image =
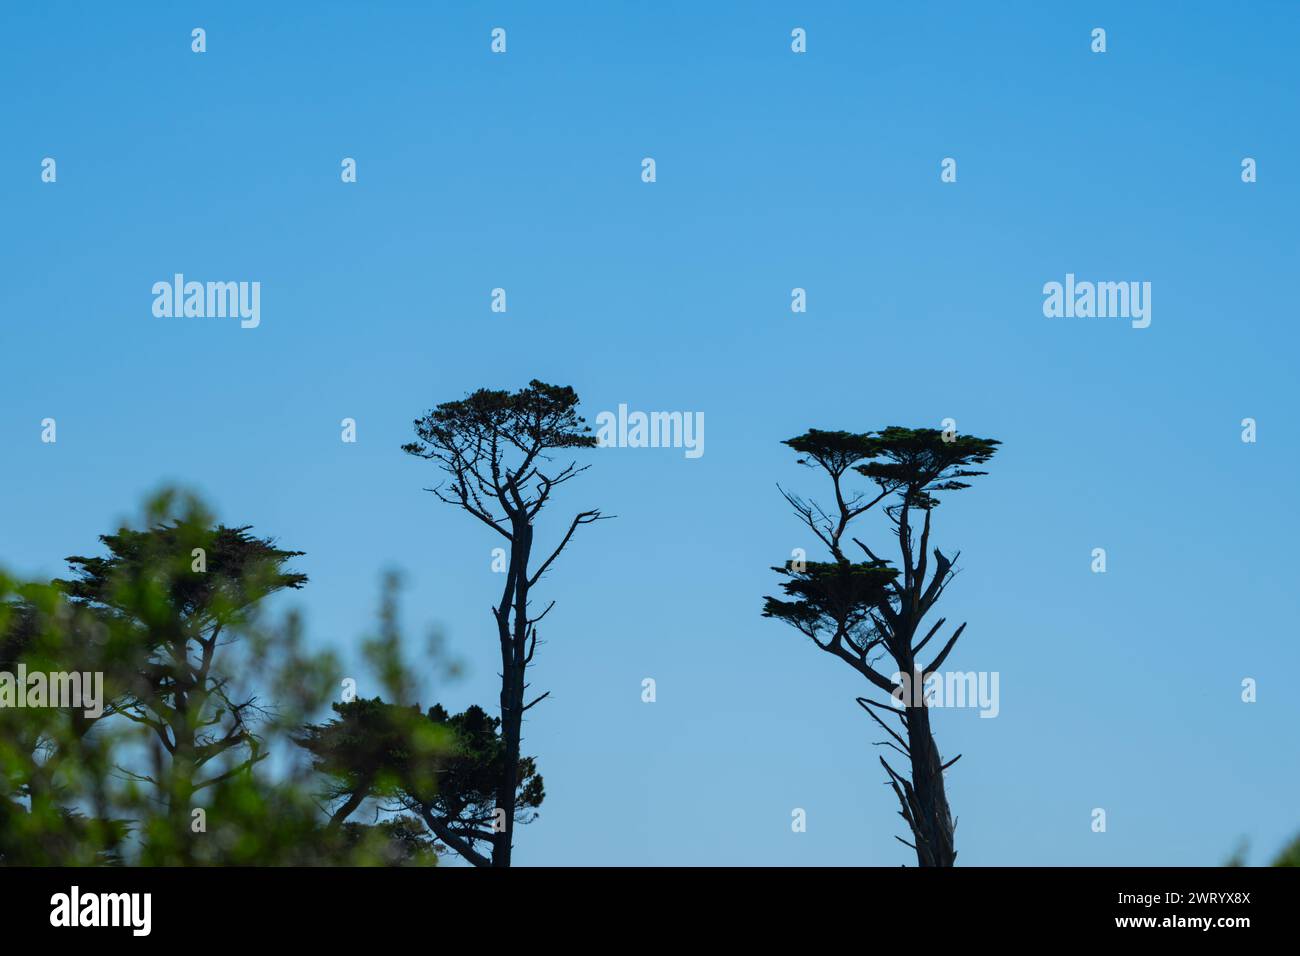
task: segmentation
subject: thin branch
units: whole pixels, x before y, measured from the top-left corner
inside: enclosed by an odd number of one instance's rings
[[[963,632],[966,626],[966,622],[959,626],[954,634],[949,640],[939,654],[923,672],[923,679],[928,677],[940,667]]]
[[[521,713],[525,712],[532,707],[539,703],[550,695],[550,691],[547,691],[522,708]]]
[[[535,585],[542,575],[558,556],[566,546],[579,525],[589,523],[614,516],[602,516],[599,510],[588,510],[580,513],[574,517],[567,532],[558,546],[531,577],[527,579],[527,586],[530,588]]]
[[[864,698],[858,697],[856,702],[863,708],[865,712],[893,737],[903,749],[904,755],[910,758],[910,752],[907,744],[902,737],[893,730],[869,708],[873,706],[896,713],[893,709]]]

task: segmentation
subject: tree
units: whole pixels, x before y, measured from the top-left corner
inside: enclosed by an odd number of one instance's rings
[[[412,814],[400,816],[418,828],[420,820],[436,838],[476,866],[491,866],[497,786],[507,750],[499,734],[500,722],[475,705],[452,717],[438,704],[422,714],[419,708],[387,703],[376,697],[332,705],[338,718],[328,723],[306,727],[297,742],[315,756],[315,769],[331,780],[325,798],[338,804],[331,815],[330,827],[347,827],[346,820],[369,798],[389,801],[383,810]],[[544,788],[533,758],[521,758],[517,771],[517,806],[522,813],[536,809],[544,798]]]
[[[1297,836],[1282,849],[1270,865],[1274,867],[1300,867],[1300,836]]]
[[[320,714],[339,685],[340,666],[333,653],[306,651],[299,615],[291,611],[274,620],[258,610],[265,595],[306,581],[283,566],[297,554],[212,520],[199,502],[165,491],[149,504],[142,530],[106,536],[107,557],[74,559],[75,581],[22,583],[0,572],[0,865],[436,865],[440,848],[417,817],[404,813],[370,824],[354,821],[332,826],[315,796],[320,780],[306,752],[288,745]],[[397,609],[390,580],[381,609],[380,638],[362,644],[377,665],[385,691],[399,697],[410,681],[398,654]],[[54,676],[82,676],[83,706],[9,706],[18,686],[54,686]],[[197,721],[188,776],[168,745],[190,738],[186,709]],[[521,774],[540,802],[540,784],[531,768]],[[102,686],[86,692],[86,677],[103,674]],[[181,637],[191,638],[179,663],[175,658]]]
[[[125,834],[124,821],[111,818],[108,777],[112,769],[112,737],[102,729],[114,712],[113,700],[120,690],[122,674],[131,672],[130,649],[91,615],[70,606],[60,590],[48,584],[20,584],[0,573],[0,677],[11,681],[19,674],[80,674],[83,694],[98,697],[98,713],[79,706],[11,707],[0,689],[0,865],[87,865],[120,861],[119,847]],[[89,676],[103,675],[98,695]]]
[[[517,392],[481,389],[461,400],[442,403],[414,422],[417,440],[402,446],[405,452],[436,463],[451,481],[429,490],[443,502],[461,508],[506,540],[509,560],[500,601],[492,608],[501,655],[500,729],[505,751],[496,788],[496,806],[505,817],[493,841],[491,860],[493,866],[510,866],[518,806],[521,734],[524,714],[548,695],[544,693],[525,704],[526,672],[536,649],[537,625],[554,606],[554,601],[533,617],[530,593],[567,545],[578,527],[605,518],[597,509],[578,512],[555,547],[534,567],[534,523],[556,489],[586,469],[571,462],[551,468],[551,451],[595,447],[596,439],[577,412],[578,397],[573,389],[533,381]]]
[[[74,606],[94,612],[117,633],[127,633],[134,642],[138,669],[114,706],[116,713],[146,728],[153,738],[153,767],[150,775],[119,768],[132,778],[153,786],[168,809],[167,825],[148,836],[155,841],[171,841],[181,860],[188,863],[191,803],[196,793],[251,770],[264,757],[255,725],[265,714],[255,695],[239,696],[231,670],[223,666],[220,652],[248,626],[257,603],[277,590],[301,588],[307,577],[284,567],[303,552],[280,550],[271,539],[251,536],[249,526],[232,527],[216,524],[196,500],[186,500],[178,510],[175,496],[166,493],[151,503],[146,530],[123,529],[99,538],[109,553],[101,557],[68,557],[74,576],[57,582]]]
[[[963,479],[985,474],[971,468],[991,460],[999,441],[893,426],[878,432],[854,433],[813,430],[783,442],[802,456],[798,463],[823,471],[830,479],[836,504],[830,509],[780,489],[800,519],[830,552],[831,562],[797,563],[773,569],[783,576],[784,598],[766,597],[762,615],[784,621],[810,638],[821,649],[845,662],[902,708],[861,697],[856,701],[890,736],[880,744],[898,751],[910,764],[910,778],[881,759],[914,841],[899,840],[914,849],[920,866],[952,866],[955,860],[954,824],[946,796],[944,773],[961,755],[943,763],[932,734],[924,684],[944,663],[966,626],[960,625],[928,664],[920,664],[920,654],[946,623],[941,617],[921,637],[921,626],[954,575],[958,552],[949,557],[930,545],[932,515],[942,494],[970,487]],[[882,509],[896,538],[902,569],[893,566],[856,537],[849,537],[867,559],[854,564],[845,553],[845,538],[853,521],[890,499]],[[844,485],[850,470],[876,485],[872,493],[849,492]],[[877,669],[876,663],[886,655],[893,660],[898,681]],[[903,733],[897,733],[876,711],[898,717]]]
[[[1288,841],[1267,866],[1283,868],[1300,867],[1300,833]],[[1248,845],[1245,841],[1235,850],[1224,865],[1230,867],[1242,867],[1247,865],[1246,860]]]

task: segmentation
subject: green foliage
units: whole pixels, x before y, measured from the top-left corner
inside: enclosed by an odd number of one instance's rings
[[[377,865],[390,866],[436,866],[438,862],[438,845],[428,834],[421,821],[409,815],[401,815],[372,825],[350,822],[343,826],[343,850],[354,858],[370,861]]]
[[[337,719],[325,724],[309,726],[294,740],[315,757],[314,768],[335,781],[328,794],[332,800],[361,793],[363,797],[394,797],[407,788],[421,794],[436,789],[438,774],[454,747],[454,736],[446,727],[425,718],[416,706],[388,704],[377,697],[331,704]]]
[[[301,588],[307,576],[287,569],[285,564],[302,553],[278,549],[271,540],[249,535],[249,528],[217,525],[199,501],[164,493],[149,504],[144,531],[125,528],[99,539],[108,551],[105,556],[68,558],[75,577],[57,582],[74,606],[100,616],[104,626],[133,640],[134,680],[116,700],[116,711],[146,731],[151,756],[149,772],[124,771],[137,782],[150,785],[168,809],[169,844],[182,854],[191,843],[189,810],[199,792],[248,771],[266,756],[257,727],[269,717],[251,690],[243,690],[229,645],[255,631],[257,603],[277,590]],[[156,820],[145,841],[148,846],[162,847],[162,825]]]
[[[500,734],[501,721],[488,715],[482,708],[473,705],[457,715],[450,715],[439,705],[433,705],[426,716],[433,725],[450,731],[454,744],[451,756],[445,763],[435,780],[419,781],[420,790],[411,791],[423,803],[428,800],[441,818],[481,825],[490,825],[495,797],[495,783],[501,777],[500,768],[507,758],[507,752]],[[532,821],[545,796],[543,780],[536,770],[535,757],[520,757],[516,774],[517,784],[516,821],[526,823]]]
[[[811,429],[804,434],[782,442],[804,457],[799,460],[801,464],[815,464],[834,475],[841,475],[850,467],[860,461],[873,457],[874,442],[872,433],[856,433]]]
[[[988,474],[968,467],[991,460],[999,441],[963,435],[945,439],[942,432],[932,429],[911,429],[892,426],[875,435],[869,462],[855,466],[857,472],[869,478],[882,488],[900,491],[906,505],[925,509],[938,505],[934,492],[960,490],[970,486],[960,479]]]
[[[408,811],[441,838],[456,837],[471,845],[490,842],[494,821],[495,792],[507,751],[500,735],[500,722],[475,705],[453,716],[438,704],[422,714],[418,707],[384,703],[379,697],[332,704],[337,719],[308,727],[295,740],[314,757],[314,768],[331,780],[324,796],[339,806],[332,818],[337,825],[369,799],[381,800],[384,812]],[[544,798],[544,786],[532,757],[522,757],[518,764],[517,822],[530,823]]]
[[[1284,848],[1272,862],[1270,866],[1277,867],[1300,867],[1300,836],[1297,836]]]
[[[279,549],[272,540],[250,536],[248,527],[213,526],[211,516],[199,501],[191,497],[179,500],[175,494],[163,493],[148,503],[146,530],[123,528],[116,533],[98,537],[109,553],[104,556],[67,558],[75,577],[58,581],[74,604],[100,609],[113,616],[120,617],[169,642],[194,638],[214,628],[236,625],[256,603],[277,590],[302,588],[308,577],[285,569],[286,562],[304,553]]]
[[[780,586],[790,601],[766,596],[762,616],[783,620],[816,640],[824,634],[843,633],[858,646],[864,646],[870,639],[872,610],[888,600],[891,594],[890,586],[899,572],[882,562],[851,563],[847,562],[808,562],[799,571],[793,567],[773,567],[774,571],[786,577]]]
[[[440,404],[425,416],[414,421],[418,441],[404,445],[403,450],[420,457],[439,457],[453,448],[468,458],[499,455],[501,444],[509,443],[522,450],[595,447],[596,439],[577,412],[578,396],[571,387],[549,385],[533,379],[527,387],[513,393],[503,390],[480,389],[463,399]]]
[[[125,528],[101,537],[105,555],[69,558],[73,573],[68,580],[22,584],[0,573],[0,671],[102,673],[103,712],[89,717],[82,708],[0,707],[0,865],[435,865],[438,847],[421,821],[405,813],[372,823],[349,821],[340,827],[323,814],[317,798],[321,778],[293,740],[321,712],[339,681],[340,669],[332,654],[307,654],[296,613],[272,621],[260,607],[267,595],[303,586],[307,577],[285,566],[302,553],[282,549],[243,526],[217,524],[197,500],[167,492],[148,503],[140,529]],[[434,807],[441,775],[452,769],[472,794],[474,746],[458,754],[465,719],[416,713],[390,731],[400,734],[402,779]],[[393,650],[396,610],[387,587],[379,637],[366,645],[387,688],[410,685]]]
[[[999,441],[966,435],[954,435],[947,439],[940,430],[891,426],[877,432],[856,433],[813,430],[783,442],[803,456],[799,463],[818,465],[837,479],[850,468],[875,482],[882,492],[895,493],[910,507],[928,509],[938,505],[935,492],[960,490],[970,486],[961,479],[988,474],[970,467],[988,462],[995,454]]]
[[[103,673],[103,713],[89,717],[86,710],[45,707],[0,707],[0,862],[15,865],[90,865],[118,860],[127,825],[109,811],[108,791],[115,737],[102,727],[113,713],[112,699],[132,683],[133,666],[141,660],[133,642],[82,609],[69,604],[59,588],[48,584],[21,584],[0,573],[0,670],[15,679],[24,667],[29,673],[72,671],[82,674]]]
[[[1272,867],[1300,867],[1300,835],[1298,835],[1285,845],[1268,865]],[[1243,867],[1247,865],[1246,859],[1249,847],[1247,841],[1243,840],[1239,846],[1234,850],[1223,866],[1230,867]]]

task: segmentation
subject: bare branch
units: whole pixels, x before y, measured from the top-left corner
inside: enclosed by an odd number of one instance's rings
[[[525,712],[549,696],[550,691],[547,691],[528,704],[523,707],[521,712]]]
[[[962,623],[958,628],[939,654],[923,672],[923,679],[928,677],[940,667],[959,638],[964,630],[966,624]]]
[[[942,626],[945,622],[947,618],[940,618],[931,628],[925,637],[911,649],[914,655],[920,652],[925,645]]]
[[[873,706],[896,713],[893,709],[865,698],[858,697],[857,702],[871,718],[877,722],[903,749],[904,756],[910,757],[910,751],[905,740],[890,727],[869,708]]]
[[[568,530],[560,543],[551,554],[531,577],[527,579],[527,586],[530,588],[535,585],[542,575],[564,549],[579,525],[591,523],[595,521],[609,518],[614,516],[602,516],[599,510],[588,510],[580,513],[574,517]]]

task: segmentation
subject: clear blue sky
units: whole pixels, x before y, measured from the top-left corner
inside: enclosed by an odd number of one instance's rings
[[[437,691],[450,706],[496,700],[489,531],[423,492],[436,473],[399,451],[416,414],[480,386],[519,388],[532,377],[576,387],[588,416],[617,407],[705,412],[707,452],[603,448],[548,512],[539,534],[555,536],[572,511],[596,505],[619,517],[582,530],[542,590],[559,603],[545,623],[532,682],[553,696],[530,713],[524,749],[539,756],[549,795],[539,820],[518,834],[520,864],[911,864],[854,673],[758,612],[791,548],[813,546],[775,489],[822,490],[779,442],[808,428],[957,425],[1005,443],[988,476],[936,512],[936,543],[963,556],[942,613],[970,625],[949,666],[1001,673],[1001,716],[941,710],[934,721],[943,754],[965,753],[949,777],[961,864],[1219,864],[1244,836],[1257,863],[1300,827],[1297,674],[1295,294],[1300,13],[1293,4],[619,4],[317,3],[291,14],[275,4],[8,4],[0,28],[0,251],[5,262],[0,330],[0,561],[24,575],[55,575],[164,481],[197,487],[225,517],[307,551],[302,605],[313,640],[355,659],[386,567],[402,568],[413,655],[436,623],[469,673]],[[154,318],[150,287],[179,271],[194,279],[261,281],[261,327],[243,331],[235,320]],[[1152,323],[1042,316],[1042,285],[1065,277],[1152,282]],[[491,288],[507,288],[509,313],[489,312]],[[494,26],[508,29],[508,54],[489,53]],[[342,157],[357,158],[359,183],[340,183]],[[808,314],[790,314],[794,286],[808,289]],[[958,183],[939,182],[939,161],[957,158]],[[1107,548],[1109,572],[1090,573],[1092,548]],[[1259,703],[1240,702],[1242,678],[1259,681]],[[808,30],[808,54],[790,53],[793,27]],[[58,419],[58,444],[40,443],[44,417]],[[1108,53],[1089,52],[1094,26],[1108,30]],[[341,418],[357,419],[358,443],[340,442]],[[1244,156],[1258,159],[1259,182],[1240,182]],[[1091,808],[1107,809],[1108,833],[1091,832]],[[58,182],[39,181],[43,157],[57,159]],[[792,808],[808,811],[808,833],[791,833]],[[202,26],[209,52],[190,52],[190,29]],[[1258,419],[1258,443],[1239,440],[1246,416]],[[658,702],[641,703],[642,678],[656,678]],[[657,183],[640,182],[644,156],[657,159]]]

